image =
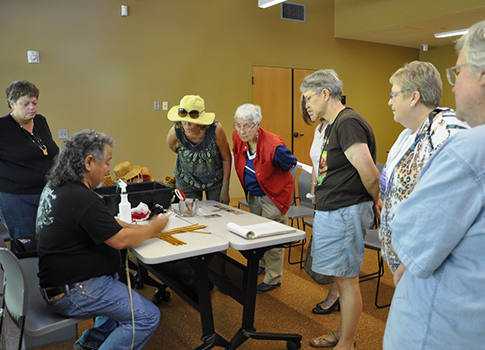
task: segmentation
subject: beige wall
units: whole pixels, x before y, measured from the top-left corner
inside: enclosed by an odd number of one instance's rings
[[[477,10],[482,11],[484,5],[483,0],[462,0],[458,1],[446,0],[406,0],[402,1],[388,0],[338,0],[336,3],[336,20],[335,35],[339,37],[345,37],[346,35],[371,31],[376,32],[385,28],[392,28],[400,25],[411,26],[410,23],[421,21],[434,21],[438,17],[449,16],[449,20],[454,20],[456,26],[457,18],[454,14],[458,12],[473,12]],[[441,20],[436,23],[446,23]],[[415,28],[416,31],[422,28]]]
[[[455,109],[455,102],[454,95],[452,92],[452,86],[448,82],[446,75],[446,68],[452,67],[456,65],[457,55],[455,49],[454,44],[449,44],[451,45],[431,48],[426,52],[421,52],[420,56],[420,60],[432,62],[436,67],[440,73],[442,78],[443,84],[443,90],[442,101],[441,105]]]
[[[238,105],[251,101],[251,66],[259,65],[317,69],[324,67],[336,68],[343,80],[348,103],[368,120],[375,130],[378,146],[378,161],[385,162],[386,153],[403,127],[392,120],[392,113],[387,105],[390,75],[404,63],[419,58],[419,50],[333,38],[333,0],[307,0],[307,23],[280,20],[280,6],[259,10],[256,0],[48,0],[0,0],[0,86],[3,90],[14,79],[28,79],[40,87],[39,112],[47,117],[56,139],[58,129],[68,129],[70,134],[81,129],[90,128],[110,134],[117,142],[112,165],[126,160],[149,167],[157,180],[172,174],[176,156],[166,148],[165,137],[172,124],[166,118],[166,111],[153,111],[153,101],[168,101],[170,107],[178,103],[184,94],[200,94],[206,101],[206,110],[215,112],[231,138],[234,111]],[[27,64],[27,50],[40,50],[41,64]],[[231,197],[243,196],[237,178],[232,176]],[[120,4],[129,5],[129,17],[120,17]],[[2,115],[10,111],[4,105]]]

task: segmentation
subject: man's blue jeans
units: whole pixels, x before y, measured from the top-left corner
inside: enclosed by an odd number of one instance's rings
[[[128,286],[111,276],[103,276],[87,280],[79,286],[71,290],[71,294],[48,304],[58,313],[69,316],[91,315],[96,316],[95,327],[85,331],[77,342],[87,348],[106,350],[116,350],[131,349],[133,330]],[[133,349],[137,350],[142,348],[156,330],[160,317],[160,313],[157,307],[147,299],[132,290],[133,310],[135,321],[135,335]]]

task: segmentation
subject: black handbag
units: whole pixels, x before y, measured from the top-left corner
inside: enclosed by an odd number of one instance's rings
[[[312,246],[312,241],[313,237],[311,237],[309,243],[307,247],[307,251],[305,261],[305,271],[316,283],[324,285],[333,283],[335,277],[331,276],[323,275],[313,271],[312,268],[312,264],[313,260],[311,252]]]

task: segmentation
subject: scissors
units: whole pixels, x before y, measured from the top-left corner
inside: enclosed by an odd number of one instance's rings
[[[175,188],[175,192],[176,196],[180,199],[178,200],[184,201],[186,200],[186,196],[182,190],[176,189]]]

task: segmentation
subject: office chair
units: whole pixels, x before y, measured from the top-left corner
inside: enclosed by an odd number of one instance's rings
[[[20,260],[9,250],[5,248],[0,248],[0,263],[2,264],[5,276],[4,293],[0,318],[0,333],[1,331],[5,310],[8,311],[13,322],[20,330],[18,349],[23,349],[42,346],[57,342],[61,342],[77,338],[77,323],[92,318],[88,316],[84,317],[69,317],[63,316],[52,311],[41,296],[38,285],[39,285],[37,274],[38,270],[38,258],[28,258]]]

